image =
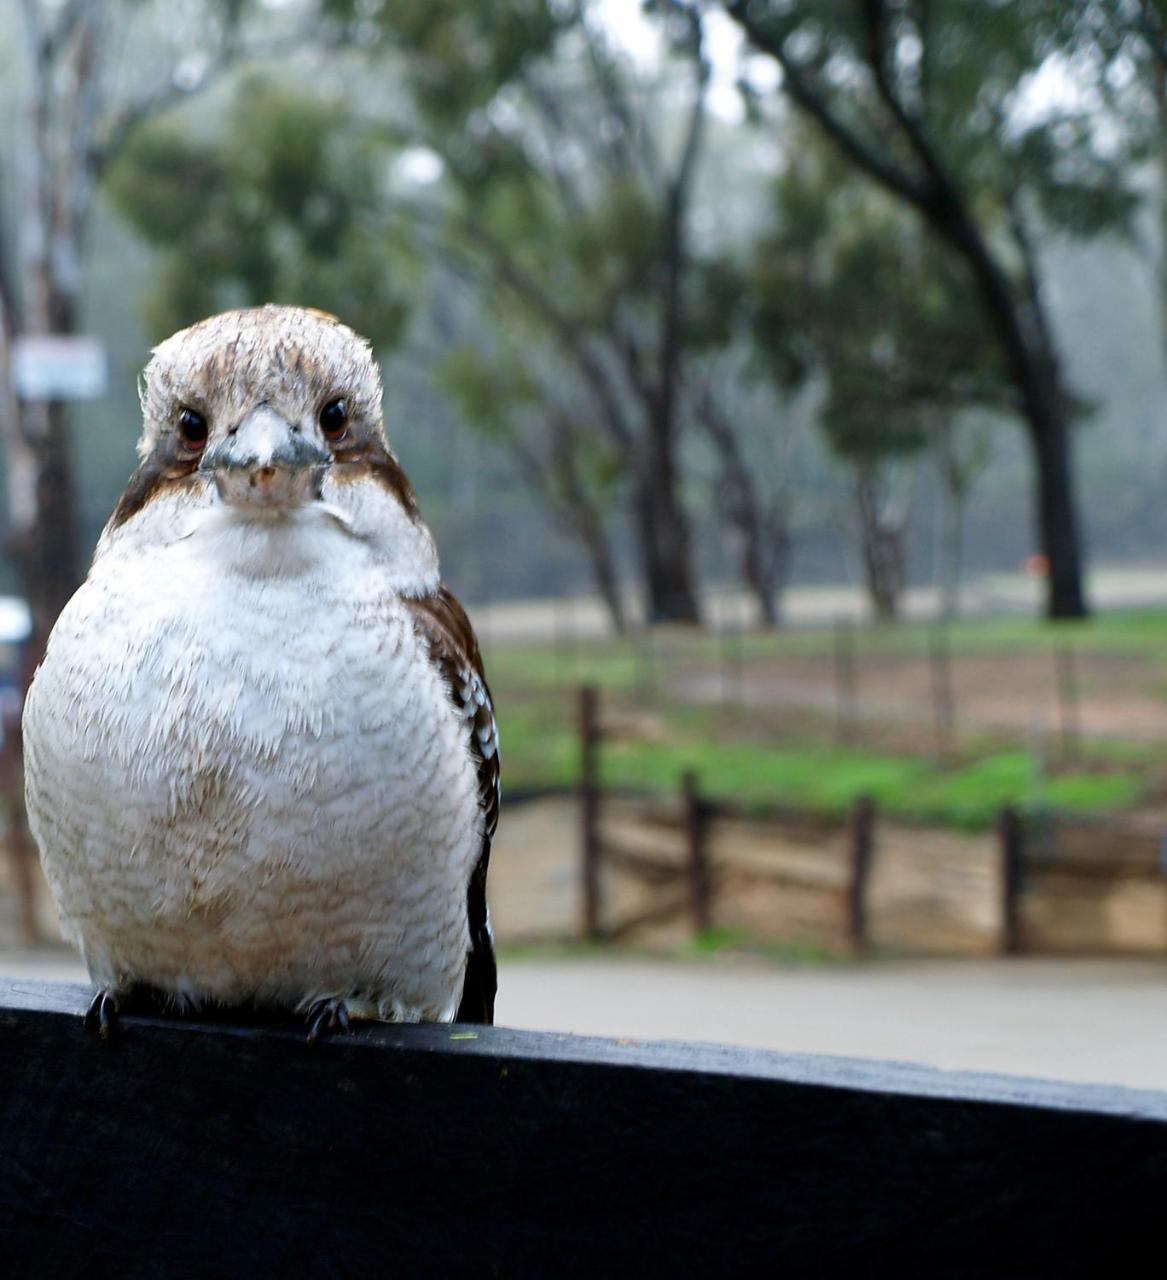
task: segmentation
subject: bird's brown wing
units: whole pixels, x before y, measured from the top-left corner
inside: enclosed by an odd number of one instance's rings
[[[470,754],[477,767],[479,803],[484,824],[481,852],[468,884],[468,914],[471,943],[462,997],[457,1014],[457,1021],[493,1024],[497,974],[486,896],[486,881],[492,840],[497,826],[501,792],[497,726],[476,637],[463,608],[444,585],[431,595],[406,600],[417,630],[427,646],[431,660],[443,678],[454,707],[464,721]]]

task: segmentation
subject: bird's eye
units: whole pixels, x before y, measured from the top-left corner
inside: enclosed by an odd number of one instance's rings
[[[329,441],[337,442],[343,439],[347,431],[348,421],[347,405],[344,399],[336,398],[324,405],[319,414],[319,421],[323,434]]]
[[[196,451],[200,451],[205,447],[208,437],[208,425],[204,415],[188,407],[184,407],[179,413],[177,424],[179,434],[184,444],[189,448]]]

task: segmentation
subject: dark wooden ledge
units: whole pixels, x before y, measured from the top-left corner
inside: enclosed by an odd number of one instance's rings
[[[1167,1094],[702,1045],[628,1042],[468,1027],[373,1027],[308,1048],[299,1029],[160,1018],[126,1018],[123,1041],[110,1049],[83,1034],[84,987],[0,982],[0,1272],[7,1276],[564,1275],[801,1275],[1056,1276],[1112,1274],[1142,1246],[1158,1257],[1167,1187]]]

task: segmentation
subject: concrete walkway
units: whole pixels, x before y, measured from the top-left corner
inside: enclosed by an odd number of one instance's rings
[[[516,959],[502,965],[497,1013],[499,1023],[528,1028],[646,1039],[677,1038],[721,1041],[776,1049],[918,1062],[951,1069],[970,1069],[1167,1089],[1167,957],[1162,961],[911,961],[801,968],[742,961],[675,962],[597,958],[556,961]]]
[[[1162,961],[885,961],[802,968],[750,960],[656,961],[617,956],[503,958],[497,1021],[513,1027],[641,1039],[700,1039],[779,1049],[920,1062],[935,1066],[1167,1089],[1167,957]],[[0,953],[0,976],[86,981],[82,966],[65,952]]]

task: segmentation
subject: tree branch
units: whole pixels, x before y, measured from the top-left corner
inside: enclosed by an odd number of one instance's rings
[[[642,118],[638,121],[618,77],[613,72],[609,57],[600,37],[589,22],[586,7],[577,1],[574,10],[579,27],[583,34],[593,75],[608,108],[620,123],[623,131],[620,148],[625,154],[629,169],[635,167],[631,159],[637,153],[646,175],[655,186],[659,181],[660,163],[652,142],[651,134]]]
[[[493,235],[467,215],[453,215],[459,230],[483,252],[496,279],[523,300],[554,332],[561,347],[571,355],[601,408],[603,419],[619,448],[630,456],[634,453],[634,434],[600,361],[588,347],[586,337],[578,323],[560,309],[547,293],[514,260],[510,253]]]
[[[1014,189],[1006,200],[1010,230],[1018,248],[1022,266],[1023,285],[1035,343],[1046,359],[1054,361],[1054,340],[1049,328],[1043,298],[1037,250],[1029,231],[1018,193]]]
[[[92,5],[93,0],[67,0],[62,9],[55,26],[51,31],[46,32],[44,36],[46,55],[51,62],[71,37],[85,11]]]
[[[929,181],[923,190],[926,202],[956,205],[961,203],[956,185],[924,133],[919,119],[907,109],[892,84],[888,71],[887,18],[884,0],[865,0],[864,14],[867,37],[867,58],[879,96],[920,163]]]
[[[710,66],[704,55],[702,19],[695,9],[686,7],[681,10],[689,24],[696,80],[678,166],[667,183],[664,228],[664,255],[665,277],[661,301],[659,364],[655,411],[649,415],[653,430],[661,437],[671,430],[682,356],[681,341],[681,286],[687,262],[686,220],[696,162],[704,132]]]
[[[750,15],[748,0],[726,0],[726,11],[737,21],[756,48],[774,58],[782,69],[786,91],[796,103],[854,164],[887,189],[919,209],[924,209],[930,199],[927,187],[881,156],[833,113],[788,55],[781,40],[776,38],[760,23]]]
[[[286,36],[246,45],[237,45],[229,35],[216,58],[201,77],[191,85],[180,85],[173,80],[124,107],[106,126],[104,139],[89,149],[86,159],[91,172],[97,180],[122,150],[138,127],[151,117],[169,110],[204,93],[246,62],[261,61],[296,51],[310,43],[319,48],[323,40],[318,27],[306,26]],[[323,43],[336,44],[334,36]]]

